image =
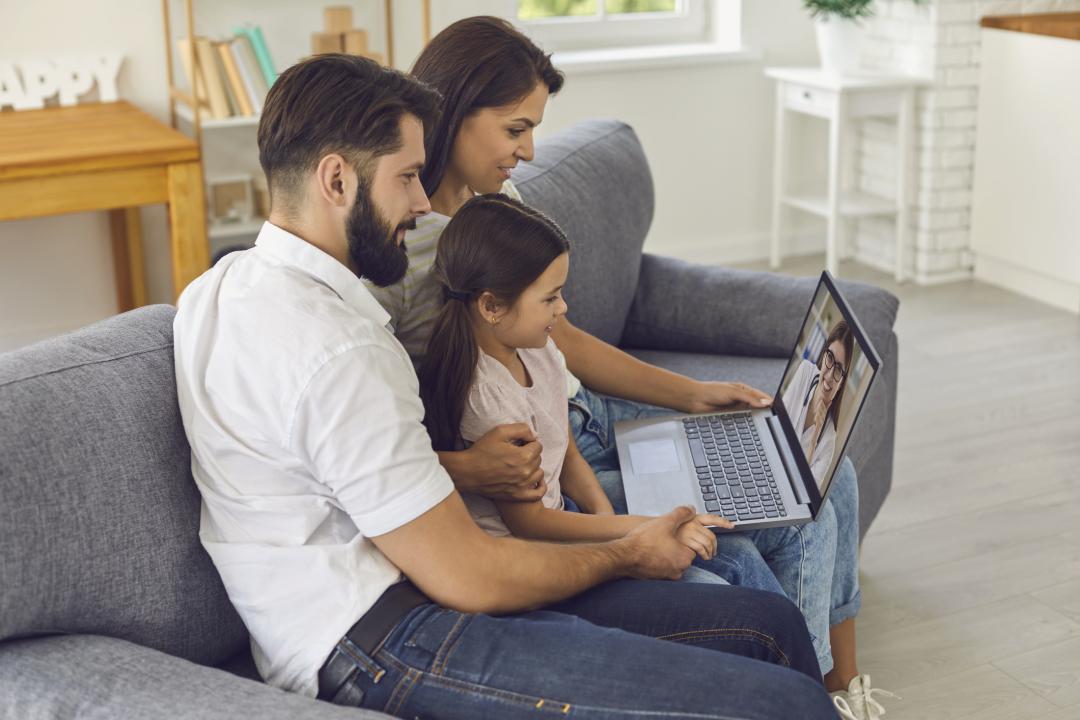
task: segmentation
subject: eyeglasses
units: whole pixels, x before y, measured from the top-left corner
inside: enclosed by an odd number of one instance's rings
[[[824,365],[826,369],[832,371],[832,379],[836,382],[840,382],[846,375],[846,370],[837,362],[833,352],[829,349],[824,350]]]

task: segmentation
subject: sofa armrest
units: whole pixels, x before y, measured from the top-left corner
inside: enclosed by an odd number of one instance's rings
[[[786,357],[791,351],[818,281],[816,277],[797,278],[778,274],[695,264],[680,260],[646,253],[643,257],[637,290],[620,344],[627,348],[763,357]],[[898,307],[898,299],[885,290],[863,283],[839,280],[838,286],[878,351],[883,353],[889,345]]]
[[[25,720],[77,717],[139,718],[143,720],[228,720],[249,717],[261,720],[292,720],[300,717],[321,720],[372,720],[389,717],[380,713],[341,707],[284,691],[121,640],[93,635],[66,635],[10,641],[0,644],[0,716]]]

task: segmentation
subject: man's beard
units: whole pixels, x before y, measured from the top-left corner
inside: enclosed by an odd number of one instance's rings
[[[405,276],[409,261],[404,242],[396,245],[395,238],[399,229],[411,230],[416,228],[415,218],[391,228],[372,200],[368,183],[362,182],[358,185],[357,194],[352,210],[346,222],[346,233],[349,257],[358,276],[365,278],[378,287],[385,287],[398,282]]]

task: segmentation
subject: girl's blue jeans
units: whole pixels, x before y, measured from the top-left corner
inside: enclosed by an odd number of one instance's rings
[[[828,628],[856,616],[861,604],[858,580],[858,483],[853,466],[846,456],[838,469],[818,519],[801,525],[717,534],[717,556],[707,562],[699,559],[683,579],[692,582],[727,582],[731,584],[783,593],[803,611],[823,675],[833,668]],[[671,410],[601,395],[584,387],[570,400],[569,421],[579,450],[594,471],[617,514],[627,512],[613,428],[620,421],[670,414]]]

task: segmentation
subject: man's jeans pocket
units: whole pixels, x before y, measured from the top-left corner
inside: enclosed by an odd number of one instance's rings
[[[444,673],[446,664],[454,647],[469,624],[473,616],[435,606],[429,606],[411,623],[412,627],[402,636],[409,638],[403,642],[402,657],[410,666],[426,669],[433,674],[440,675]]]
[[[348,661],[351,667],[340,681],[340,685],[329,700],[334,704],[349,706],[362,706],[365,695],[374,686],[382,682],[386,675],[386,670],[377,662],[347,638],[343,638],[335,648],[335,655]]]

